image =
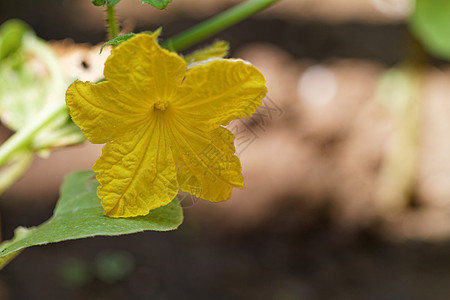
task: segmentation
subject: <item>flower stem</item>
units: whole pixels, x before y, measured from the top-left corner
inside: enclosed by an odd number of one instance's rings
[[[232,8],[181,33],[163,43],[162,46],[173,51],[181,51],[211,36],[240,22],[275,3],[281,0],[249,0]]]
[[[114,5],[107,4],[107,22],[108,26],[109,40],[111,40],[117,37],[119,32],[116,18]]]

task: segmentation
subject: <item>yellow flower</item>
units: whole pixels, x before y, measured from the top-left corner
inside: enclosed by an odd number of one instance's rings
[[[267,92],[263,75],[248,63],[238,60],[215,59],[188,66],[184,60],[176,54],[161,48],[156,41],[157,35],[139,34],[115,48],[105,64],[104,74],[106,81],[97,84],[76,81],[67,89],[66,100],[73,120],[92,143],[105,144],[101,156],[93,166],[100,184],[97,193],[108,217],[129,217],[148,214],[149,210],[168,204],[180,190],[213,202],[228,200],[233,187],[244,188],[239,158],[235,156],[234,135],[224,127],[233,119],[248,117],[261,105],[261,101]]]

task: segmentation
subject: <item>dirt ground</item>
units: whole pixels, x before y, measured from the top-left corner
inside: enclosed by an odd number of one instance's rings
[[[432,59],[418,76],[403,64],[408,58],[410,38],[400,9],[386,15],[364,0],[354,7],[346,0],[347,10],[315,5],[313,1],[290,1],[224,32],[218,37],[232,42],[232,56],[249,60],[265,74],[269,91],[263,106],[253,118],[234,122],[228,128],[235,133],[237,153],[241,158],[246,188],[234,191],[229,202],[214,204],[187,197],[181,199],[185,210],[185,221],[178,231],[164,233],[149,232],[114,238],[92,238],[27,249],[0,273],[0,299],[321,299],[448,299],[450,295],[450,162],[449,115],[450,74],[447,63]],[[0,213],[3,239],[10,238],[15,227],[38,225],[51,216],[63,176],[73,170],[88,169],[101,151],[101,146],[86,144],[56,151],[48,159],[37,158],[28,173],[0,198]],[[60,9],[60,16],[46,21],[33,19],[28,11],[22,12],[40,36],[48,40],[60,39],[66,29],[76,42],[100,43],[104,33],[97,25],[99,9],[88,15],[88,7],[80,2],[61,1],[54,9]],[[185,1],[168,14],[151,12],[152,22],[145,18],[146,14],[127,4],[119,11],[129,28],[148,29],[165,20],[164,35],[169,36],[233,1],[208,2],[198,13]],[[97,56],[98,48],[53,40],[52,44],[70,74],[84,80],[94,80],[101,75],[103,62],[108,53]],[[86,22],[55,28],[51,25],[64,13],[79,6],[79,12],[86,12]],[[20,16],[18,9],[9,8],[10,16]]]

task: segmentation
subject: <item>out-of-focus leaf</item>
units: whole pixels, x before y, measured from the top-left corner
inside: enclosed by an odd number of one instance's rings
[[[60,101],[64,101],[64,93],[67,86],[70,82],[64,76],[59,60],[47,44],[35,36],[26,24],[18,20],[13,20],[4,23],[0,28],[0,47],[5,43],[4,36],[10,41],[15,41],[14,46],[8,46],[8,54],[0,62],[0,110],[0,117],[3,124],[15,131],[19,130],[41,111],[45,106]],[[29,150],[41,150],[45,148],[68,145],[85,141],[82,134],[71,121],[67,112],[52,122],[36,136],[31,146],[36,147]]]
[[[70,257],[63,262],[58,273],[60,281],[63,286],[67,288],[72,288],[72,289],[81,287],[84,285],[89,283],[93,278],[93,274],[89,264],[86,260],[80,258]]]
[[[23,38],[26,33],[32,33],[31,28],[25,23],[19,20],[15,19],[11,19],[3,23],[0,29],[0,62],[4,58],[8,56],[9,54],[14,53],[22,46],[22,42]]]
[[[433,55],[450,61],[450,1],[446,0],[416,0],[416,6],[410,20],[410,26],[412,30],[417,37]]]
[[[113,284],[123,280],[130,275],[135,267],[135,262],[133,257],[130,253],[122,251],[107,251],[109,250],[101,252],[96,258],[95,263],[97,277],[102,281],[109,284]]]
[[[142,3],[146,3],[151,5],[159,9],[165,9],[167,6],[172,0],[141,0]]]
[[[46,222],[37,227],[26,230],[22,229],[18,230],[13,240],[4,242],[0,246],[0,269],[22,250],[28,247],[63,241],[96,236],[112,236],[128,234],[149,230],[156,231],[167,231],[176,229],[182,222],[183,218],[182,208],[176,198],[169,204],[151,211],[148,215],[124,219],[107,217],[96,194],[98,183],[94,178],[95,173],[91,171],[81,171],[67,176],[61,188],[61,195],[52,217]]]

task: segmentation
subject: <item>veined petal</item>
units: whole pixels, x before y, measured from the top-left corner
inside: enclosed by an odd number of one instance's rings
[[[241,60],[214,59],[204,64],[197,64],[188,70],[184,81],[179,89],[174,102],[178,110],[196,126],[206,130],[210,130],[216,128],[220,125],[228,125],[231,120],[248,117],[250,117],[262,103],[262,99],[266,94],[265,80],[262,74],[253,66]]]
[[[98,84],[94,84],[87,82],[75,81],[69,87],[66,93],[66,103],[70,110],[70,114],[74,123],[78,125],[85,136],[93,143],[105,143],[125,134],[130,128],[138,126],[145,118],[147,111],[137,108],[131,101],[127,101],[128,96],[114,87],[108,82],[103,82]]]
[[[172,201],[178,191],[175,165],[170,147],[165,136],[162,122],[157,118],[140,130],[132,131],[127,135],[105,145],[101,156],[93,166],[93,171],[98,172],[97,179],[100,184],[97,191],[99,197],[107,215],[113,217],[129,217],[148,214],[150,210],[167,204]]]
[[[209,132],[204,132],[194,128],[188,128],[183,120],[178,120],[172,124],[169,130],[174,150],[175,163],[178,169],[178,183],[181,190],[206,200],[215,202],[227,200],[230,196],[233,187],[243,188],[243,178],[241,172],[241,167],[239,159],[235,156],[234,135],[229,131],[222,127],[217,128]]]
[[[144,34],[139,34],[113,49],[105,64],[104,75],[107,80],[117,85],[120,89],[144,102],[152,104],[158,101],[169,101],[182,81],[187,68],[186,63],[181,57],[160,47],[156,41],[158,33],[152,35]]]

